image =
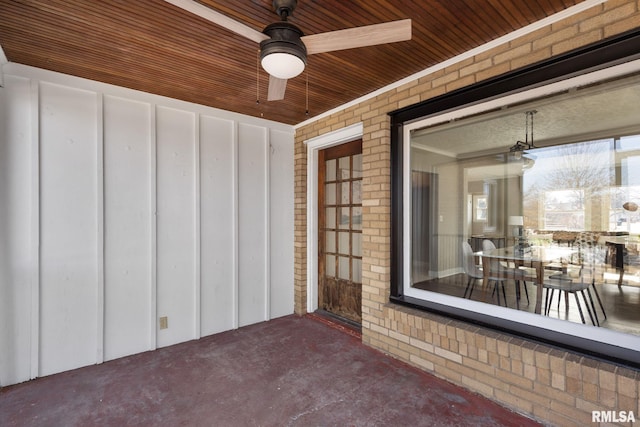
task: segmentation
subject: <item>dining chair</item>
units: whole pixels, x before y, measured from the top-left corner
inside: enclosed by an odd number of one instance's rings
[[[601,263],[605,262],[608,255],[608,251],[603,249],[599,243],[601,233],[590,231],[582,231],[577,234],[573,245],[579,250],[572,256],[571,263],[574,264],[583,264],[584,262],[593,263],[597,262]]]
[[[506,294],[504,286],[504,281],[509,280],[515,280],[516,301],[516,305],[519,305],[520,295],[520,281],[525,279],[525,271],[518,268],[509,266],[508,263],[503,263],[496,259],[491,259],[489,263],[489,282],[494,281],[494,288],[493,293],[497,293],[498,289],[498,282],[501,285],[505,302],[505,306],[507,306]],[[490,240],[486,239],[482,241],[483,252],[490,252],[496,249],[496,245]],[[527,301],[529,301],[528,293],[525,282],[525,292],[527,297]],[[498,303],[500,306],[499,293],[498,295]]]
[[[463,298],[467,298],[467,291],[469,295],[470,300],[475,284],[475,280],[482,280],[484,277],[482,267],[476,264],[475,257],[471,245],[467,241],[463,240],[462,243],[462,255],[463,269],[468,279]]]
[[[590,285],[590,289],[592,289],[595,295],[605,320],[607,319],[605,308],[596,286],[595,273],[598,266],[602,267],[602,264],[606,262],[608,256],[608,249],[601,247],[598,243],[600,233],[588,232],[579,232],[576,238],[576,244],[578,248],[578,252],[577,263],[575,257],[571,259],[569,265],[582,267],[588,264],[588,270],[592,272],[592,279]],[[568,297],[565,297],[565,304],[568,305]]]
[[[568,295],[573,293],[582,323],[586,323],[581,304],[579,299],[578,294],[582,297],[588,314],[593,325],[600,326],[593,298],[590,291],[592,287],[597,294],[595,287],[595,279],[593,271],[591,269],[591,281],[584,280],[584,273],[585,269],[583,266],[569,265],[566,270],[558,274],[554,274],[545,279],[543,286],[546,291],[545,300],[545,316],[549,314],[555,291],[559,290],[558,301],[558,313],[560,309],[561,294],[565,293],[565,305],[567,312],[569,309]],[[606,314],[598,296],[601,308],[606,320]]]

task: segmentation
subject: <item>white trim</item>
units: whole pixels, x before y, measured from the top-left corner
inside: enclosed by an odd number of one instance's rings
[[[402,259],[403,277],[404,282],[401,285],[403,289],[406,287],[410,288],[413,281],[411,274],[412,270],[411,265],[411,256],[403,256],[406,254],[411,254],[411,230],[410,226],[411,216],[411,190],[409,185],[404,185],[404,183],[410,183],[412,170],[411,163],[411,132],[409,129],[412,125],[405,125],[403,131],[403,138],[402,163],[403,167],[402,174],[403,189],[402,193],[403,213],[403,228],[402,232],[403,236],[403,255]]]
[[[194,178],[194,197],[195,201],[194,218],[194,275],[195,279],[194,306],[194,336],[196,339],[202,336],[201,330],[202,320],[201,315],[202,271],[201,267],[202,263],[201,256],[201,156],[200,152],[201,148],[201,134],[200,114],[194,116]]]
[[[158,329],[157,316],[158,311],[157,302],[157,283],[158,271],[157,260],[158,256],[157,241],[158,236],[157,213],[157,140],[157,106],[153,104],[149,106],[149,154],[149,192],[150,196],[149,205],[149,209],[151,214],[150,237],[150,266],[149,264],[151,282],[150,287],[149,326],[149,350],[155,350],[157,347]]]
[[[96,341],[97,345],[96,354],[96,363],[104,363],[105,327],[105,258],[104,254],[105,244],[105,226],[104,222],[105,218],[105,204],[104,165],[104,101],[103,94],[97,92],[96,97],[96,166],[96,252],[96,275],[97,289],[96,308],[97,322]]]
[[[363,133],[363,124],[361,122],[315,137],[304,141],[304,144],[310,147],[321,147],[325,148],[351,141],[358,138],[362,137]]]
[[[265,196],[264,222],[265,238],[264,242],[265,266],[264,274],[265,280],[265,303],[264,320],[271,320],[271,252],[270,248],[271,240],[271,225],[270,227],[271,218],[270,214],[271,210],[271,194],[270,190],[271,160],[271,132],[265,128],[265,144],[264,148],[265,162],[265,175],[263,179]]]
[[[30,245],[31,269],[31,301],[30,312],[31,329],[30,344],[31,348],[30,357],[30,379],[38,378],[40,371],[39,355],[40,349],[40,284],[41,280],[40,263],[40,162],[39,114],[40,94],[39,82],[31,80],[30,86],[30,140],[31,156],[30,160],[31,174],[30,224],[31,234]]]
[[[312,138],[303,142],[307,147],[307,261],[307,312],[314,312],[318,307],[318,275],[317,271],[318,265],[317,261],[318,257],[317,203],[318,191],[317,172],[318,174],[318,151],[327,148],[362,138],[363,132],[363,125],[361,122],[353,125]]]
[[[527,35],[552,24],[568,18],[607,1],[608,0],[586,0],[576,5],[568,8],[562,11],[491,41],[426,69],[349,102],[313,117],[305,121],[295,125],[294,129],[301,128],[319,120],[373,98],[392,90],[448,67],[472,57],[514,40],[520,37]]]
[[[496,109],[508,104],[524,102],[592,83],[640,71],[640,59],[560,81],[544,86],[509,95],[421,120],[403,126],[403,165],[410,165],[411,132],[416,129],[450,121]],[[640,337],[618,332],[604,328],[594,328],[590,326],[502,307],[492,306],[492,311],[497,317],[506,318],[515,322],[529,325],[534,323],[541,328],[590,339],[640,352]],[[403,294],[407,296],[452,306],[481,313],[486,311],[486,304],[419,289],[411,287],[411,278],[409,273],[404,275]],[[403,188],[403,217],[404,221],[403,238],[403,254],[410,254],[410,189],[406,184]],[[410,256],[403,256],[404,273],[410,272]],[[403,182],[410,182],[410,166],[403,169]]]
[[[232,183],[231,181],[233,198],[232,205],[232,230],[233,234],[232,245],[232,261],[233,265],[232,278],[233,287],[232,296],[232,329],[237,329],[239,325],[239,242],[239,175],[239,121],[234,121],[232,141]]]

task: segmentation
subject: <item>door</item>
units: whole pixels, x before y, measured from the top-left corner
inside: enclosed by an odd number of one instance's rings
[[[319,151],[318,184],[318,215],[319,219],[318,266],[318,307],[346,319],[361,323],[362,226],[362,204],[361,199],[362,177],[362,141],[358,140],[338,146]]]

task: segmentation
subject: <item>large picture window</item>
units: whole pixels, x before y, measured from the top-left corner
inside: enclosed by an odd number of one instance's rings
[[[392,300],[467,318],[636,365],[640,359],[640,134],[640,61],[628,58],[606,67],[591,68],[545,83],[542,76],[539,83],[500,96],[488,96],[465,104],[463,94],[453,94],[460,108],[434,109],[422,117],[410,117],[406,109],[391,117],[397,131],[392,135],[394,223]],[[413,114],[429,111],[422,105]],[[451,107],[446,97],[438,102]]]

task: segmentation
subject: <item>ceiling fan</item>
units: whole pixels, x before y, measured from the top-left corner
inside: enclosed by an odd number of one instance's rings
[[[260,44],[260,53],[261,65],[270,76],[268,94],[268,100],[280,100],[284,98],[287,80],[297,76],[304,70],[307,55],[409,40],[411,39],[411,19],[407,19],[305,36],[299,28],[287,21],[297,6],[297,0],[273,0],[273,8],[282,20],[269,25],[261,32],[228,17],[194,0],[164,0],[167,2],[201,17]]]

